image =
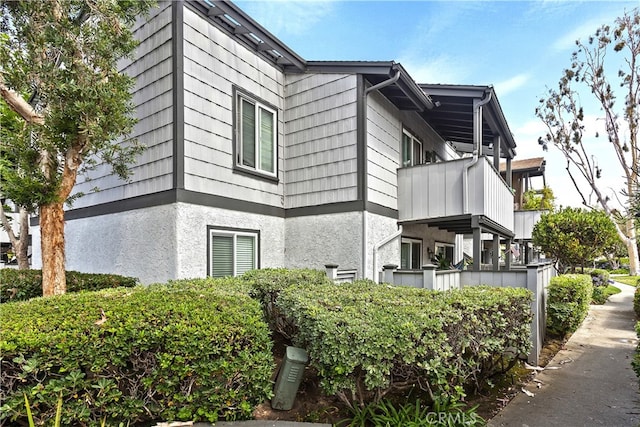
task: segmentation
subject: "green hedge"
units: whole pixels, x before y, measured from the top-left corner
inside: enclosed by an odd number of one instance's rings
[[[21,270],[5,268],[0,270],[0,303],[11,301],[21,301],[42,296],[42,274],[41,270]],[[100,274],[82,273],[74,271],[66,271],[67,292],[71,293],[83,291],[96,291],[102,289],[121,287],[134,287],[137,283],[137,279],[135,278],[109,274]]]
[[[580,325],[586,316],[592,299],[593,291],[593,286],[591,276],[579,274],[568,274],[552,278],[548,287],[547,308],[547,329],[551,334],[564,337],[568,334],[573,333]]]
[[[295,334],[296,328],[280,311],[275,303],[281,292],[291,286],[296,285],[301,285],[307,287],[311,287],[323,284],[331,284],[332,282],[327,276],[325,271],[309,269],[262,269],[250,271],[242,275],[240,279],[250,288],[250,294],[261,302],[267,319],[272,330],[281,334],[286,338],[290,338]]]
[[[509,366],[515,355],[527,354],[530,348],[531,293],[524,289],[479,287],[469,288],[459,291],[439,292],[413,288],[378,285],[369,281],[357,281],[352,284],[304,286],[291,286],[282,291],[276,305],[299,328],[293,343],[308,350],[312,366],[318,371],[324,391],[330,395],[337,395],[344,401],[352,405],[376,401],[389,390],[400,385],[428,388],[434,401],[454,401],[463,397],[465,387]]]
[[[176,282],[148,287],[123,288],[34,299],[0,306],[1,402],[0,423],[26,424],[23,392],[28,396],[34,414],[40,423],[53,419],[58,396],[62,394],[62,425],[110,425],[143,423],[152,420],[188,420],[249,419],[255,406],[271,396],[273,363],[270,335],[259,304],[246,295],[238,281],[230,279],[210,280]]]
[[[591,269],[589,272],[594,287],[608,286],[608,282],[610,277],[609,271],[602,269]]]
[[[640,318],[640,279],[637,281],[639,282],[637,286],[634,294],[634,298],[633,305],[634,311],[637,317]]]

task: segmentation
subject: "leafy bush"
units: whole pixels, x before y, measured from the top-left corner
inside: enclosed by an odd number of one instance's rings
[[[575,331],[580,325],[586,316],[592,299],[593,291],[593,287],[591,277],[587,275],[575,274],[569,274],[552,278],[548,287],[547,324],[547,328],[548,332],[554,335],[563,337]]]
[[[378,401],[392,388],[420,386],[425,388],[434,402],[449,401],[454,402],[464,396],[464,386],[479,382],[485,377],[511,367],[516,355],[527,354],[530,348],[529,332],[532,315],[530,309],[531,293],[524,289],[480,287],[468,288],[458,291],[441,292],[405,287],[378,285],[370,281],[357,281],[351,284],[306,286],[291,286],[282,291],[276,305],[299,328],[293,343],[308,350],[312,365],[317,369],[323,389],[327,394],[336,395],[353,407],[356,401],[362,406],[367,401]]]
[[[0,303],[11,301],[20,301],[42,296],[42,274],[41,270],[19,270],[5,268],[7,269],[0,269]],[[108,274],[100,274],[82,273],[74,271],[66,271],[67,292],[94,291],[102,289],[121,287],[134,287],[137,283],[137,278]]]
[[[637,346],[632,362],[632,367],[634,371],[636,374],[636,376],[640,378],[640,342]],[[638,337],[640,338],[640,322],[637,322],[635,326],[635,330]],[[636,315],[638,313],[637,309],[636,311]],[[637,292],[636,295],[638,295]],[[634,307],[635,309],[635,304]]]
[[[611,295],[614,295],[621,292],[620,289],[612,285],[606,286],[598,286],[593,288],[592,300],[591,302],[592,304],[601,305],[605,303]]]
[[[634,294],[634,298],[633,305],[634,311],[637,317],[640,318],[640,287],[636,287],[635,293]],[[640,283],[640,278],[639,281]]]
[[[589,273],[591,277],[593,286],[596,287],[602,286],[607,287],[610,276],[609,270],[601,269],[589,269]]]
[[[151,420],[209,420],[250,418],[255,405],[270,397],[272,386],[271,377],[274,366],[269,332],[258,303],[246,296],[238,280],[187,281],[129,289],[123,288],[34,299],[0,306],[1,402],[0,423],[25,424],[24,392],[39,423],[53,419],[59,396],[63,398],[62,425],[116,425],[120,422],[141,423]]]
[[[278,332],[287,338],[291,338],[295,332],[295,327],[280,311],[275,303],[281,292],[291,286],[296,285],[302,285],[307,287],[333,283],[327,276],[325,271],[309,269],[260,269],[250,271],[241,276],[241,280],[250,288],[249,294],[259,300],[263,307],[267,319],[272,330]]]

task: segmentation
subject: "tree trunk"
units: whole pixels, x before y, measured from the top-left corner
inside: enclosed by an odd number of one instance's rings
[[[18,264],[18,269],[25,270],[30,268],[28,256],[29,236],[29,217],[28,212],[23,208],[19,208],[19,218],[20,226],[19,239],[13,244]]]
[[[63,203],[53,203],[40,206],[40,222],[42,265],[43,296],[63,294],[66,292],[65,257],[64,224],[64,216]]]
[[[639,258],[634,220],[634,218],[627,220],[627,234],[628,238],[624,241],[627,247],[629,258],[629,273],[632,277],[638,275]]]
[[[2,228],[6,231],[17,259],[19,269],[29,269],[28,250],[29,235],[28,212],[22,207],[19,208],[19,216],[18,220],[19,224],[19,236],[15,235],[13,228],[2,206],[0,206],[0,223],[2,224]]]

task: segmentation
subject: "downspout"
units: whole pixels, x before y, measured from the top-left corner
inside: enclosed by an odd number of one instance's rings
[[[364,90],[364,102],[363,115],[365,146],[366,151],[368,137],[367,130],[367,98],[368,94],[375,90],[378,90],[395,83],[399,80],[401,72],[400,69],[395,69],[395,75],[390,78]],[[367,231],[368,225],[366,207],[366,188],[363,189],[362,234],[362,270],[363,278],[366,278],[366,271],[368,259],[367,252],[368,241],[367,238]],[[374,270],[372,279],[375,280],[375,256],[374,259]]]
[[[394,233],[376,244],[373,249],[373,270],[374,276],[373,280],[378,283],[376,276],[377,270],[377,258],[378,250],[383,246],[394,240],[402,235],[403,230],[403,226],[399,224],[399,230]]]
[[[395,75],[392,77],[373,86],[368,88],[364,91],[365,98],[370,92],[381,89],[392,84],[397,82],[399,79],[401,73],[399,69],[395,69]]]
[[[474,122],[474,141],[476,145],[473,152],[473,160],[464,166],[463,175],[463,213],[469,213],[468,200],[469,199],[468,192],[468,179],[469,169],[479,162],[479,153],[481,149],[482,141],[482,107],[491,101],[492,94],[491,90],[485,94],[485,97],[478,102],[474,102],[474,110],[473,114]]]

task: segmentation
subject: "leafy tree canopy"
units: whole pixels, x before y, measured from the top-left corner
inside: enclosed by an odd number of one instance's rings
[[[529,190],[524,193],[523,198],[524,198],[523,207],[524,210],[552,210],[554,207],[554,197],[552,189],[546,186],[540,190]]]
[[[546,253],[552,256],[560,265],[561,271],[567,268],[574,270],[578,266],[583,267],[598,257],[615,251],[620,240],[613,222],[603,211],[567,207],[554,212],[550,212],[542,215],[540,220],[534,227],[532,235],[534,245],[538,246]]]
[[[4,161],[2,192],[18,204],[32,210],[47,203],[65,201],[75,181],[61,188],[66,168],[76,174],[100,161],[111,165],[115,173],[124,178],[129,176],[128,165],[142,149],[134,140],[120,145],[118,139],[129,134],[135,122],[130,95],[133,79],[118,72],[117,64],[120,59],[132,54],[137,44],[128,26],[151,5],[147,1],[81,0],[59,0],[55,1],[1,2],[0,41],[0,91],[14,111],[31,107],[31,115],[20,128],[2,132],[2,152]],[[9,120],[7,108],[2,107],[3,121]],[[7,161],[13,164],[13,168],[6,168]]]
[[[612,219],[620,213],[625,221],[615,221],[618,233],[627,248],[630,261],[630,274],[634,275],[638,273],[639,264],[636,231],[632,208],[640,177],[640,147],[638,139],[638,126],[640,115],[640,13],[637,8],[619,17],[611,24],[605,23],[586,39],[576,41],[576,48],[570,59],[570,64],[563,72],[556,88],[550,88],[540,101],[536,114],[546,126],[548,132],[538,140],[545,150],[549,145],[556,147],[565,156],[567,174],[580,195],[585,206],[603,209]],[[602,179],[605,175],[623,178],[624,183],[612,194]],[[606,144],[608,153],[614,153],[617,160],[605,162],[601,160],[602,144]],[[604,124],[604,131],[601,135],[595,128],[595,122]],[[612,198],[616,200],[622,209],[612,206]],[[594,205],[591,201],[593,195],[596,201]]]

